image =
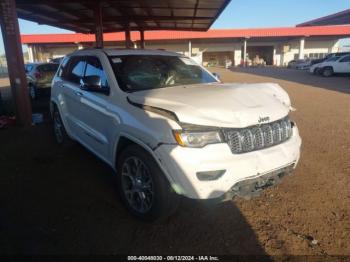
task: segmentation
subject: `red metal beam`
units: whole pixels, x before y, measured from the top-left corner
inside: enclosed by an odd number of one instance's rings
[[[24,62],[21,43],[15,0],[0,0],[0,24],[2,29],[2,33],[4,41],[5,50],[7,61],[9,75],[13,99],[15,103],[16,115],[17,123],[23,126],[31,126],[32,120],[32,114],[30,101],[29,97],[26,77],[24,69]]]

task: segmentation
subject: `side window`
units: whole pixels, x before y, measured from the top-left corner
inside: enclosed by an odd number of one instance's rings
[[[65,77],[68,81],[78,84],[80,84],[80,79],[82,78],[84,71],[85,66],[85,62],[84,58],[76,57],[74,58],[72,58],[68,68],[69,68],[67,73]]]
[[[108,83],[106,75],[100,62],[98,58],[96,57],[88,57],[86,60],[86,64],[85,75],[83,76],[99,76],[101,80],[102,89],[108,87]]]
[[[26,72],[28,73],[32,71],[33,67],[32,65],[26,65],[25,68]]]
[[[65,74],[67,70],[67,65],[70,63],[68,63],[70,59],[68,58],[70,57],[65,57],[62,62],[58,70],[58,75],[57,73],[58,77],[60,77],[65,78],[66,74]]]
[[[350,62],[350,56],[347,56],[345,57],[339,61],[342,63],[345,62]]]

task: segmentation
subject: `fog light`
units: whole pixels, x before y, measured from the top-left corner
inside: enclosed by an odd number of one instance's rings
[[[216,170],[218,171],[214,171],[198,172],[196,174],[197,178],[202,181],[211,181],[216,180],[222,176],[226,171],[227,170]]]

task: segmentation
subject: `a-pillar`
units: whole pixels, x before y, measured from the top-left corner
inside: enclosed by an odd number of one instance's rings
[[[305,42],[305,38],[301,38],[300,40],[299,51],[299,59],[304,59],[304,54]]]
[[[16,9],[16,0],[0,0],[0,23],[4,44],[9,76],[13,98],[15,106],[16,120],[17,123],[23,126],[31,126],[32,120],[32,114],[30,101],[28,91],[27,83],[24,66],[24,62],[21,42],[20,38],[20,34]]]

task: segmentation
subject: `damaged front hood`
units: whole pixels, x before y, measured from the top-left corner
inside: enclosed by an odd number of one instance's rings
[[[171,87],[131,93],[128,98],[132,103],[164,109],[175,113],[180,122],[198,125],[240,128],[261,123],[272,122],[282,118],[288,114],[291,108],[290,100],[288,95],[279,85],[271,83],[257,84],[226,84],[217,83],[213,84],[203,84]]]

